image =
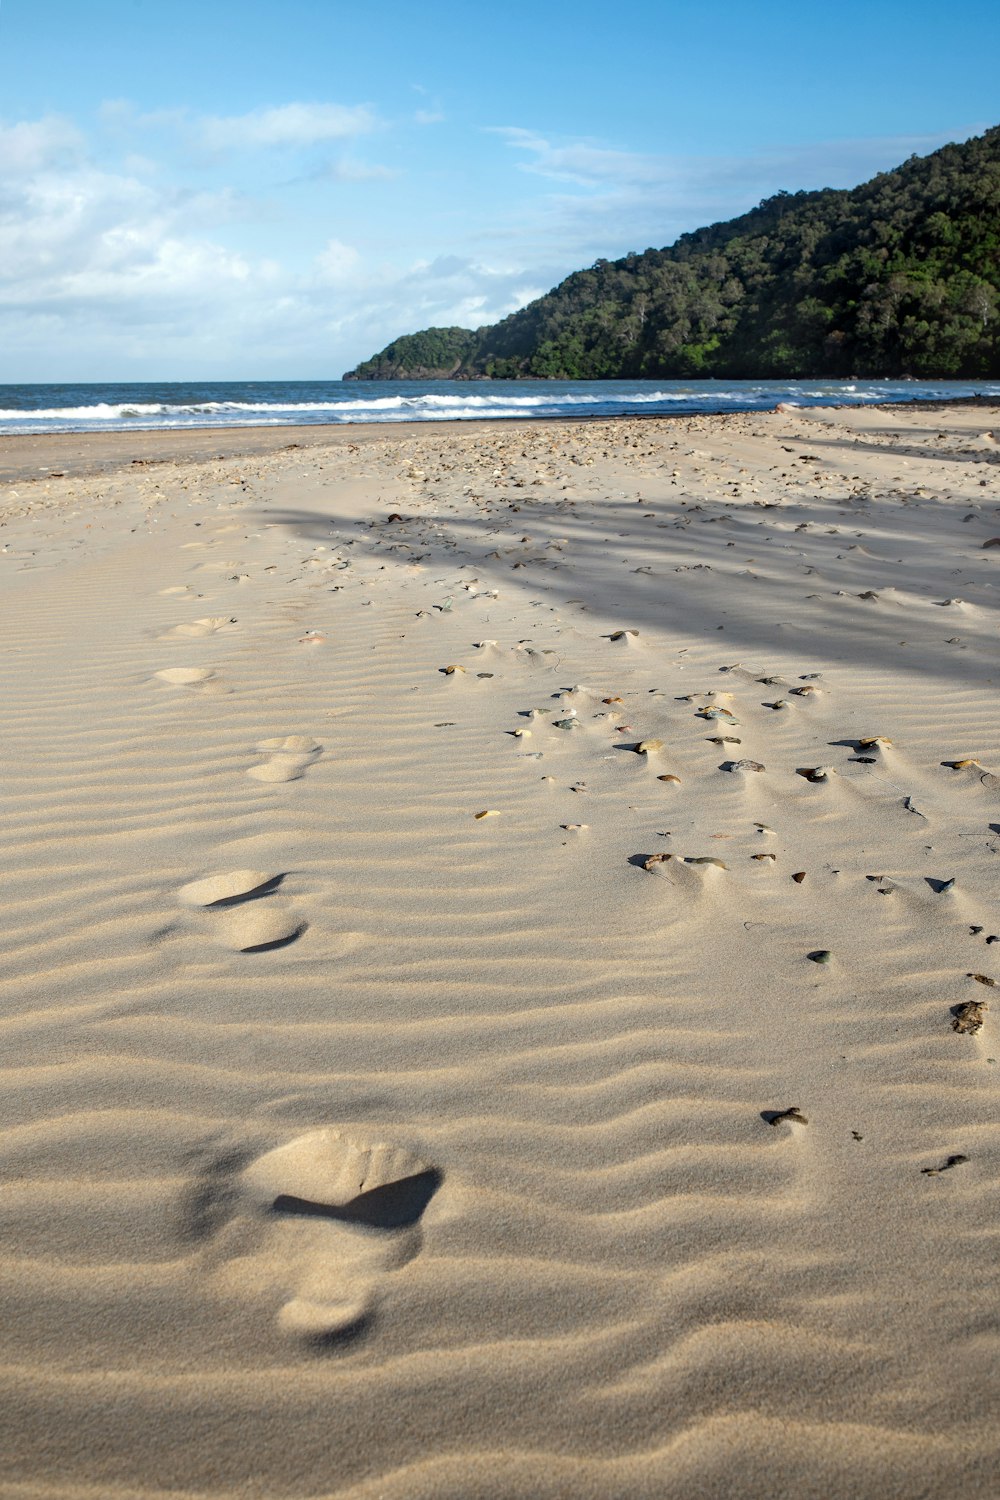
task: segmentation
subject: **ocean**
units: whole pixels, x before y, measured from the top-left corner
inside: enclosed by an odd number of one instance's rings
[[[384,422],[694,413],[768,409],[780,401],[805,406],[944,399],[977,395],[1000,397],[1000,382],[858,380],[854,381],[633,381],[347,382],[331,381],[187,382],[0,385],[0,434],[251,426],[288,426]]]

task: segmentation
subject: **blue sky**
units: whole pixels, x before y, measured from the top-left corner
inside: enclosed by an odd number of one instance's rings
[[[680,232],[744,211],[774,190],[853,185],[907,158],[1000,123],[1000,5],[973,0],[948,8],[922,0],[842,0],[837,4],[671,0],[608,3],[508,0],[504,5],[301,0],[0,0],[0,381],[334,377],[399,334],[435,323],[491,323],[596,258],[672,242]]]

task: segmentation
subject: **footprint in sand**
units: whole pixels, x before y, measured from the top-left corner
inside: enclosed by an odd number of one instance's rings
[[[209,637],[237,623],[234,617],[216,616],[207,616],[185,623],[178,624],[159,636],[159,640],[186,640]]]
[[[697,892],[711,886],[728,867],[722,860],[711,856],[682,856],[670,853],[657,853],[650,855],[637,855],[630,858],[630,863],[639,866],[645,871],[669,882],[677,888]]]
[[[221,873],[186,884],[178,893],[178,898],[183,905],[194,907],[206,907],[247,898],[276,888],[283,879],[282,875],[273,875],[262,871],[246,869]]]
[[[319,1342],[360,1332],[372,1319],[382,1278],[402,1268],[416,1256],[423,1242],[419,1221],[441,1181],[441,1174],[421,1158],[397,1146],[354,1139],[333,1128],[307,1133],[265,1154],[243,1171],[227,1196],[234,1211],[213,1246],[212,1259],[222,1256],[212,1278],[217,1291],[236,1296],[256,1295],[274,1303],[279,1329],[288,1334]]]
[[[154,674],[155,678],[172,686],[203,691],[211,693],[223,693],[228,691],[218,680],[215,673],[212,669],[200,667],[182,667],[178,666],[159,670]]]
[[[257,870],[239,870],[216,874],[187,884],[178,891],[178,900],[186,907],[201,909],[204,913],[208,931],[215,940],[236,952],[259,952],[289,945],[305,931],[307,924],[284,902],[269,899],[284,879],[283,874],[271,874]]]
[[[322,746],[309,736],[288,736],[271,738],[260,741],[255,748],[258,753],[265,755],[266,759],[248,769],[246,774],[253,779],[267,783],[279,783],[299,779],[322,752]]]

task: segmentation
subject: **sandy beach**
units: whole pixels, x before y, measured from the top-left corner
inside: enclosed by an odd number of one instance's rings
[[[2,954],[0,1496],[21,1500],[186,1500],[335,1496],[358,1500],[959,1500],[997,1495],[1000,855],[1000,408],[802,409],[691,418],[15,438],[0,441],[4,927]]]

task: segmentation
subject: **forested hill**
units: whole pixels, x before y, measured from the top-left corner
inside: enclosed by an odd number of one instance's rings
[[[1000,126],[979,137],[909,161],[855,189],[780,193],[741,217],[684,235],[672,247],[595,263],[500,323],[477,331],[432,329],[403,338],[344,378],[518,377],[579,378],[658,377],[794,378],[867,376],[1000,377]],[[436,365],[427,352],[440,346],[449,352]]]
[[[400,337],[371,359],[344,375],[344,379],[413,379],[420,380],[454,377],[474,353],[480,336],[489,330],[483,329],[477,333],[458,327],[437,328],[433,327],[417,333]]]

